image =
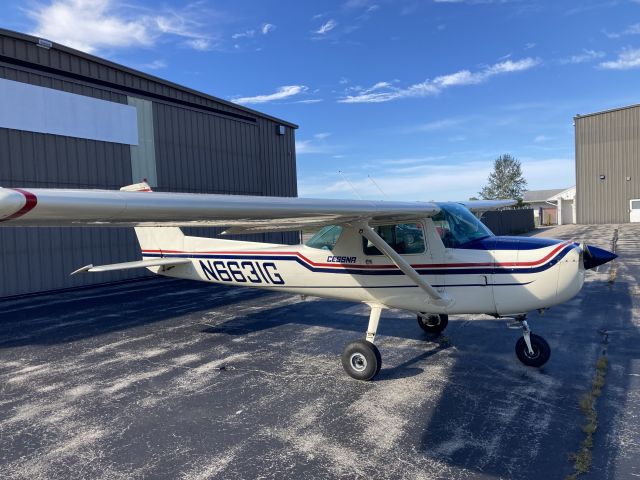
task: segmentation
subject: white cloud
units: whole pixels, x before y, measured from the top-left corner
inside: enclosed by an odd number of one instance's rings
[[[211,40],[204,38],[195,38],[184,41],[186,45],[196,50],[201,51],[207,51],[212,49],[213,47]]]
[[[178,12],[174,11],[157,14],[136,10],[119,5],[113,0],[53,0],[49,5],[35,4],[26,14],[36,23],[31,34],[80,50],[91,53],[104,48],[121,48],[135,46],[151,46],[160,36],[169,35],[195,40],[210,41],[206,36],[198,33],[198,25],[193,18],[194,13],[189,5],[184,11]],[[193,49],[201,45],[196,42]]]
[[[475,4],[485,4],[502,3],[506,3],[510,0],[433,0],[435,4],[436,3],[445,3],[452,4],[456,3]]]
[[[391,87],[393,83],[384,81],[385,82],[379,82],[375,84],[371,87],[369,89],[363,90],[363,93],[369,93],[378,90]]]
[[[548,141],[552,139],[551,138],[547,136],[543,135],[539,135],[534,138],[534,142],[537,143],[543,143]]]
[[[632,69],[640,67],[640,49],[626,49],[619,54],[617,59],[615,60],[603,62],[599,64],[599,67],[604,69],[619,70],[625,70]]]
[[[601,32],[607,37],[612,39],[616,39],[628,35],[636,35],[640,34],[640,23],[636,23],[631,25],[624,30],[619,32],[608,32],[606,29]]]
[[[304,99],[306,100],[301,100],[293,102],[293,103],[306,104],[313,104],[323,102],[323,99]]]
[[[446,118],[444,119],[431,121],[431,122],[403,127],[398,130],[402,133],[409,134],[413,133],[439,131],[449,129],[467,121],[463,119]]]
[[[231,38],[233,39],[244,38],[250,38],[254,37],[255,33],[255,30],[251,29],[243,32],[233,34]]]
[[[503,73],[517,72],[529,69],[539,65],[541,63],[539,59],[529,57],[524,59],[516,61],[509,60],[495,64],[487,68],[484,72],[480,72],[479,75],[485,78],[498,74]]]
[[[337,101],[341,103],[380,103],[402,98],[414,98],[435,95],[450,87],[477,84],[481,83],[496,75],[527,70],[540,64],[540,60],[532,58],[526,58],[518,61],[507,60],[486,67],[480,71],[474,72],[467,70],[462,70],[451,74],[439,76],[434,79],[408,86],[404,88],[396,87],[389,82],[379,82],[367,89],[355,87],[356,94],[345,95]]]
[[[345,8],[352,8],[350,9],[357,8],[362,8],[367,6],[371,2],[368,0],[347,0],[344,5]]]
[[[266,35],[276,29],[276,25],[270,24],[271,23],[266,23],[262,25],[261,30],[262,34],[265,35]]]
[[[315,31],[316,34],[320,34],[322,35],[327,33],[332,30],[338,25],[336,21],[332,19],[330,19],[322,25],[321,26],[317,31]]]
[[[300,155],[309,154],[327,154],[334,153],[335,147],[326,142],[326,139],[332,135],[328,132],[320,132],[315,134],[314,134],[312,139],[300,140],[296,140],[296,153]]]
[[[276,92],[270,94],[253,96],[251,97],[240,97],[232,99],[231,101],[242,104],[258,104],[285,99],[306,92],[308,87],[301,85],[292,85],[288,86],[283,86],[278,88]]]
[[[579,64],[589,62],[605,56],[604,52],[587,49],[584,49],[582,53],[565,58],[558,61],[562,64]]]
[[[142,65],[142,69],[143,68],[151,70],[157,70],[167,68],[168,64],[164,60],[160,60],[158,59],[146,64]]]
[[[331,153],[332,149],[325,145],[319,144],[311,140],[297,140],[295,145],[296,145],[296,155],[315,154],[326,154]]]
[[[32,34],[87,52],[92,52],[101,47],[124,47],[132,45],[150,45],[153,40],[153,36],[146,21],[142,18],[126,19],[119,16],[112,11],[112,6],[108,0],[57,0],[46,6],[39,6],[34,10],[28,12],[28,15],[37,22]]]

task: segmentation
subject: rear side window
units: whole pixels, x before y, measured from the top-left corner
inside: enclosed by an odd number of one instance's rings
[[[633,200],[631,203],[631,208],[634,210],[640,210],[640,200]]]
[[[375,227],[374,229],[398,254],[416,254],[423,253],[425,249],[424,233],[421,225],[417,224],[397,224],[395,225],[388,225]],[[363,250],[366,255],[382,255],[382,253],[372,244],[367,239],[363,237]]]

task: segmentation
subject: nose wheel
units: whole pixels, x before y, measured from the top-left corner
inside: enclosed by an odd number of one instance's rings
[[[515,349],[518,359],[525,365],[535,367],[541,367],[550,359],[550,347],[544,338],[535,334],[531,333],[528,324],[525,319],[520,322],[522,325],[523,335],[516,343]]]
[[[439,334],[443,332],[446,328],[448,324],[448,315],[444,314],[418,314],[417,317],[418,325],[426,332],[432,334]]]

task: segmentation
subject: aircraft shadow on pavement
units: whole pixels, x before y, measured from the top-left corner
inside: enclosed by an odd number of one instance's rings
[[[185,280],[178,280],[155,277],[147,281],[114,286],[105,286],[82,290],[36,296],[0,302],[0,349],[32,345],[50,345],[74,341],[151,324],[178,317],[218,308],[229,308],[235,304],[268,295],[266,291],[251,289],[238,290],[234,287],[226,287],[208,284],[201,284]]]
[[[278,330],[278,327],[288,326],[307,327],[321,327],[325,329],[318,346],[319,350],[332,353],[338,358],[345,345],[351,341],[363,338],[367,327],[368,317],[368,308],[362,306],[361,313],[353,313],[352,308],[347,314],[341,311],[355,305],[351,302],[324,300],[315,302],[300,302],[264,310],[246,315],[241,315],[213,326],[209,326],[200,330],[204,333],[242,336],[260,332],[273,331],[274,341],[281,335],[289,337],[300,337],[299,329],[294,333]],[[390,336],[396,338],[423,341],[430,346],[428,350],[394,367],[385,367],[384,352],[382,369],[375,381],[384,381],[419,375],[424,370],[415,365],[451,346],[443,336],[428,334],[422,331],[413,317],[398,317],[393,314],[383,312],[378,331],[378,339]],[[345,336],[344,332],[350,332],[349,336]]]

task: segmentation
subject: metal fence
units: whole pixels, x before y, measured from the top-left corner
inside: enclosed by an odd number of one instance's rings
[[[481,216],[481,220],[495,235],[508,235],[525,233],[535,229],[534,217],[534,213],[533,209],[516,209],[514,210],[488,211]]]

